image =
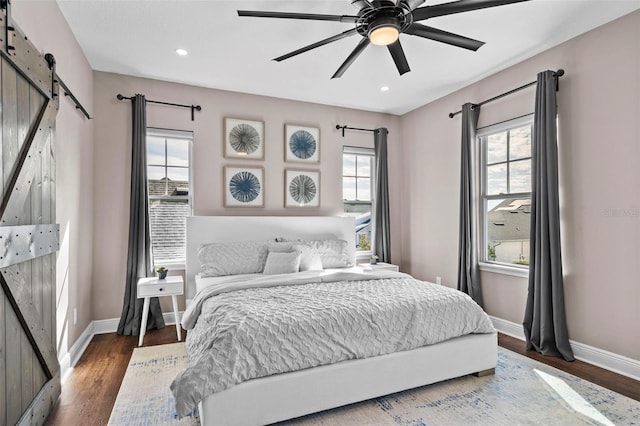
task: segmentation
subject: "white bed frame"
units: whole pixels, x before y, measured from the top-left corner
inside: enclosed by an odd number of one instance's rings
[[[264,425],[445,380],[470,374],[491,374],[497,363],[497,334],[475,334],[460,337],[426,347],[366,359],[345,361],[335,364],[251,380],[205,398],[199,406],[201,424],[205,426],[222,425]],[[195,295],[195,275],[198,271],[197,250],[202,243],[261,240],[279,237],[307,239],[338,238],[347,240],[354,251],[350,254],[355,263],[355,236],[353,219],[342,217],[275,217],[201,216],[187,218],[187,257],[186,272],[188,301]]]

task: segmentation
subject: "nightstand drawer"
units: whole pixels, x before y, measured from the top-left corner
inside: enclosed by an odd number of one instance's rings
[[[142,280],[141,279],[138,285],[138,298],[150,297],[168,295],[178,295],[183,293],[183,284],[182,277],[168,277],[162,280],[153,278]]]

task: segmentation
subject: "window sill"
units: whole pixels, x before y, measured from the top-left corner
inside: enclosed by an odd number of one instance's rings
[[[529,274],[529,269],[525,268],[515,267],[502,264],[495,263],[491,263],[479,262],[479,268],[481,271],[513,276],[523,278],[528,278]]]

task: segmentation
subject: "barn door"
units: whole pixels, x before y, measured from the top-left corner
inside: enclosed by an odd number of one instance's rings
[[[45,59],[10,19],[9,2],[0,2],[2,9],[0,28],[1,49],[0,60],[0,124],[1,128],[0,173],[0,425],[27,424],[42,424],[60,393],[60,377],[56,346],[56,306],[55,254],[59,246],[59,229],[55,222],[55,178],[54,125],[58,108],[54,61],[52,57]]]

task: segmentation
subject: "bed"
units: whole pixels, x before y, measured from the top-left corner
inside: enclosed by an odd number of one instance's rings
[[[450,338],[438,343],[363,358],[349,359],[299,370],[248,379],[208,395],[201,392],[202,383],[194,385],[204,397],[196,400],[202,425],[253,425],[268,424],[445,380],[470,374],[490,374],[495,367],[497,360],[497,336],[492,326],[483,323],[481,331]],[[201,266],[198,260],[198,248],[207,243],[232,243],[265,240],[322,240],[333,239],[346,241],[349,259],[355,266],[355,236],[353,219],[341,217],[201,217],[187,218],[187,239],[186,292],[188,307],[185,317],[192,325],[198,318],[198,309],[208,303],[201,293],[197,294],[197,283],[207,281],[197,276]],[[341,279],[337,282],[328,271],[299,273],[313,276],[315,281],[303,286],[330,291],[334,286],[350,284],[343,291],[361,292],[371,287],[374,280],[396,284],[405,282],[404,274],[387,271],[378,272],[382,276],[358,278],[363,271],[348,268],[334,273]],[[270,277],[255,277],[262,288],[249,290],[255,293],[280,291],[294,293],[300,291],[300,285],[274,286]],[[413,286],[413,291],[451,292],[443,287],[425,283],[417,287],[410,276],[406,285]],[[212,297],[236,299],[240,298],[240,291],[215,290]],[[180,397],[180,385],[185,391],[189,382],[179,375],[174,393]],[[201,330],[188,334],[196,341],[204,334]],[[244,285],[244,280],[232,278],[225,280],[239,282],[230,285]],[[355,274],[352,280],[342,281],[343,275]],[[251,300],[246,295],[254,293],[244,293],[240,300]],[[205,288],[211,292],[213,285]],[[190,352],[190,358],[197,356]]]

